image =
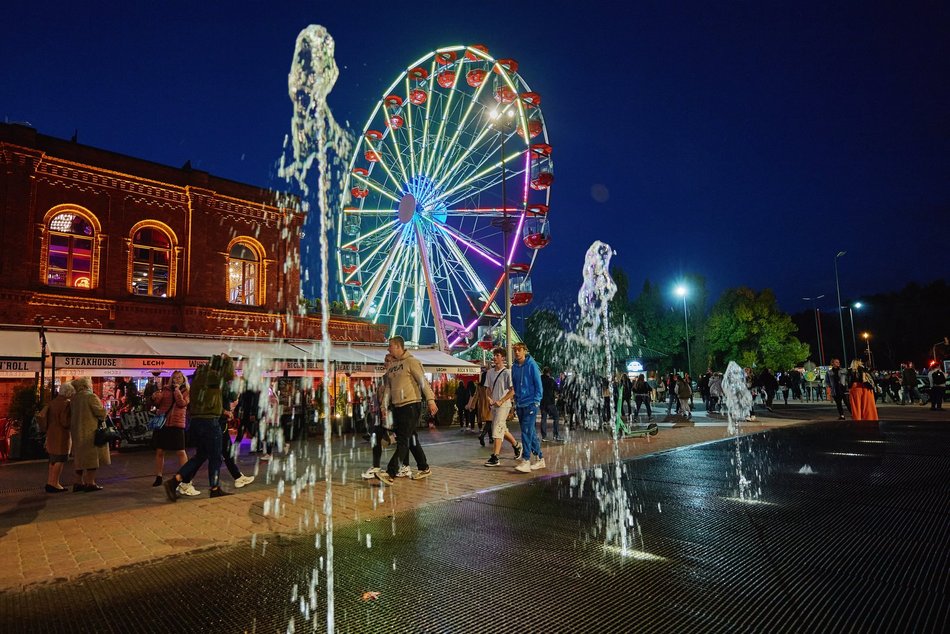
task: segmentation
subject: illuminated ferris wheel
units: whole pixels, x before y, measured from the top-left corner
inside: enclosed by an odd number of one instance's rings
[[[530,276],[538,251],[550,242],[548,207],[553,175],[552,153],[541,109],[541,97],[521,78],[515,59],[494,59],[483,45],[443,47],[419,59],[398,76],[374,108],[359,139],[344,183],[350,198],[336,216],[336,250],[338,283],[343,300],[368,320],[387,325],[389,333],[417,343],[437,343],[443,350],[463,345],[479,325],[494,326],[504,320],[506,267],[509,272],[512,306],[523,306],[532,300]]]

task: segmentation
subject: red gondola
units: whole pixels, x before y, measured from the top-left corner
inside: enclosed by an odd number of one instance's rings
[[[437,75],[437,81],[439,85],[443,88],[450,88],[454,85],[456,76],[455,72],[446,70],[442,72]]]
[[[398,95],[393,94],[388,96],[384,99],[386,105],[389,109],[402,107],[403,102],[403,98]]]
[[[466,80],[469,86],[476,88],[480,86],[484,82],[487,72],[483,69],[472,69],[466,75]]]
[[[483,53],[488,54],[488,48],[481,44],[474,44],[469,46],[467,51],[464,57],[470,61],[478,61],[484,58],[475,53],[472,49],[479,51]]]
[[[365,160],[369,162],[378,162],[380,159],[379,155],[376,151],[372,150],[367,150],[364,155]]]
[[[554,180],[552,168],[551,155],[553,148],[547,144],[542,143],[530,145],[531,169],[530,187],[535,190],[546,190],[552,185]]]
[[[425,80],[428,76],[428,71],[424,68],[420,66],[409,70],[408,74],[410,78],[416,81],[420,81]]]
[[[494,97],[497,102],[503,104],[509,104],[514,102],[517,97],[517,93],[512,88],[506,84],[501,84],[496,87]]]
[[[536,108],[540,107],[541,103],[541,95],[536,92],[524,92],[520,96],[526,108]]]
[[[439,64],[444,65],[450,64],[457,59],[457,53],[454,51],[443,51],[435,55],[436,59]]]
[[[533,294],[531,281],[528,275],[531,267],[527,264],[511,264],[509,267],[509,272],[511,291],[511,302],[512,306],[524,306],[530,303],[533,298]]]
[[[543,123],[539,120],[529,120],[528,125],[528,129],[530,138],[534,138],[541,134],[543,130]],[[517,131],[520,137],[524,138],[524,132],[523,127],[519,124]]]
[[[525,245],[529,248],[535,250],[543,248],[549,244],[551,239],[549,224],[547,217],[548,211],[548,206],[543,204],[536,204],[528,206],[523,231],[523,240]]]
[[[498,74],[502,74],[502,69],[509,74],[516,73],[518,69],[518,64],[516,60],[508,58],[496,60],[496,64],[493,68],[494,72]]]
[[[387,123],[390,128],[394,129],[398,129],[402,127],[404,123],[404,120],[402,116],[397,114],[392,114]]]
[[[411,91],[409,95],[409,100],[412,104],[417,106],[425,103],[427,99],[427,92],[421,89],[417,88]]]
[[[380,131],[374,130],[368,130],[364,135],[366,139],[376,142],[380,141],[383,137],[383,135]]]
[[[369,190],[365,188],[353,187],[351,190],[351,194],[353,198],[360,199],[366,198],[369,194]]]
[[[362,167],[355,167],[352,171],[353,176],[354,175],[363,177],[367,177],[369,173],[368,170]]]

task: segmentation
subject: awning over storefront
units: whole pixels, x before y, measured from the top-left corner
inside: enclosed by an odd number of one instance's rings
[[[42,369],[42,351],[39,332],[34,330],[0,330],[0,377],[29,377]]]

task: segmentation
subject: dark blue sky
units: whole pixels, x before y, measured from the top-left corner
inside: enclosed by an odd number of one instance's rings
[[[839,250],[843,300],[947,276],[950,224],[950,9],[946,3],[738,2],[633,2],[625,9],[606,2],[483,2],[477,3],[275,2],[155,2],[123,7],[104,2],[7,3],[1,42],[0,116],[7,121],[29,122],[42,133],[68,138],[78,129],[80,142],[171,165],[185,163],[223,177],[269,187],[280,187],[274,168],[292,114],[285,84],[297,33],[310,23],[323,24],[335,38],[341,76],[329,100],[338,120],[360,130],[384,90],[409,63],[441,45],[481,42],[497,57],[517,58],[523,78],[543,96],[543,109],[556,161],[551,213],[554,242],[542,252],[534,278],[538,305],[575,301],[584,251],[597,238],[612,244],[636,294],[644,278],[669,286],[684,272],[705,275],[713,297],[729,286],[772,287],[785,311],[803,310],[802,296],[834,293],[833,257]],[[595,201],[592,187],[610,194]]]

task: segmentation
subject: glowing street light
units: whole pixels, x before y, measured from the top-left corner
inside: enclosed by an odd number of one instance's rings
[[[853,315],[853,309],[861,309],[863,305],[860,301],[847,306],[849,312],[852,334],[854,359],[858,357],[856,346],[856,336]]]
[[[867,332],[863,332],[862,337],[866,343],[866,353],[868,360],[868,369],[873,368],[873,359],[871,350],[870,345],[870,341],[871,335]]]
[[[680,284],[675,287],[674,291],[677,296],[683,298],[684,317],[686,340],[687,364],[690,379],[692,379],[688,326],[688,314],[686,301],[686,297],[688,293],[688,289],[684,285]]]

